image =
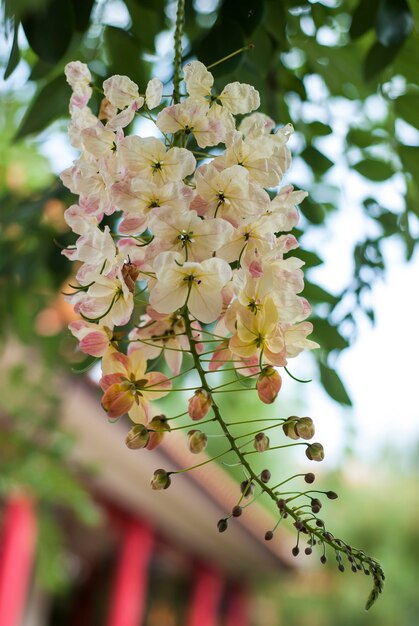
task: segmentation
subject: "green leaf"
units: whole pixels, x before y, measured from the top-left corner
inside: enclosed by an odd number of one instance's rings
[[[319,361],[320,377],[321,383],[330,397],[339,403],[349,406],[352,406],[352,402],[337,372],[320,362]]]
[[[316,148],[313,146],[308,146],[300,155],[306,162],[315,174],[322,175],[335,164],[332,161]]]
[[[13,38],[12,47],[7,65],[5,71],[3,79],[6,80],[13,72],[17,66],[20,60],[20,52],[18,42],[18,38],[19,22],[16,20],[14,28],[14,34]]]
[[[314,327],[313,338],[316,341],[328,352],[335,350],[341,351],[349,346],[348,340],[342,336],[337,327],[333,325],[325,318],[311,318]]]
[[[382,0],[378,8],[376,20],[376,29],[378,40],[382,45],[387,47],[397,45],[403,42],[410,34],[414,25],[414,20],[410,9],[406,0]]]
[[[84,33],[88,28],[90,24],[90,19],[95,0],[70,0],[72,5],[74,14],[75,22],[75,29],[79,32]]]
[[[156,2],[154,8],[149,8],[140,3],[136,0],[124,0],[130,14],[132,21],[132,25],[130,29],[142,46],[149,52],[154,52],[155,48],[154,42],[156,36],[164,27],[164,7],[161,2]]]
[[[54,120],[67,115],[71,91],[70,87],[67,83],[64,75],[60,75],[47,84],[34,96],[18,129],[15,136],[15,140],[20,139],[36,132],[40,132]]]
[[[41,10],[28,12],[22,20],[22,24],[29,44],[33,51],[44,61],[48,63],[55,63],[59,61],[68,49],[74,30],[74,12],[70,0],[49,0],[47,6]]]
[[[367,148],[372,145],[383,142],[385,138],[373,135],[371,131],[358,128],[351,128],[348,133],[346,138],[349,144],[355,145],[361,148]]]
[[[303,294],[310,302],[316,303],[326,303],[335,306],[339,300],[338,297],[328,292],[320,286],[310,282],[306,280],[304,289]]]
[[[261,21],[264,13],[264,3],[260,0],[240,0],[240,3],[235,0],[224,0],[220,10],[220,17],[223,21],[225,19],[238,22],[246,36],[251,36],[254,31]]]
[[[364,65],[364,74],[365,80],[369,81],[391,64],[396,57],[400,49],[401,45],[399,44],[387,47],[382,45],[380,42],[375,42],[370,49],[367,54]]]
[[[399,155],[401,159],[403,166],[404,170],[408,172],[412,175],[415,180],[419,180],[419,146],[412,146],[400,145],[398,149]]]
[[[408,123],[416,128],[419,128],[419,92],[412,93],[408,93],[397,98],[394,102],[395,110],[398,116]]]
[[[108,25],[105,30],[104,40],[110,58],[109,71],[110,74],[116,74],[127,75],[140,86],[140,90],[144,89],[149,75],[148,65],[142,60],[141,55],[140,47],[137,40],[133,35],[122,29]]]
[[[301,205],[299,205],[299,209],[304,216],[313,224],[322,224],[325,218],[326,212],[322,204],[316,203],[309,197],[304,199]]]
[[[311,251],[305,250],[301,248],[292,251],[292,255],[302,260],[305,264],[305,269],[321,265],[323,261],[317,254]]]
[[[351,39],[357,39],[367,32],[374,26],[377,10],[380,0],[361,0],[355,10],[353,14],[351,25],[349,32]]]
[[[330,135],[333,131],[330,125],[326,124],[324,124],[318,121],[315,121],[311,123],[306,125],[306,126],[314,136],[325,136]]]
[[[366,159],[359,162],[353,166],[353,169],[360,173],[364,177],[375,182],[380,182],[384,181],[388,179],[394,174],[394,170],[392,166],[388,163],[383,161],[370,158],[372,159]]]

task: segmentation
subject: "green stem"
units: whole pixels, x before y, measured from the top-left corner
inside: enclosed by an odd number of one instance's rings
[[[202,388],[206,390],[211,395],[214,418],[220,427],[230,445],[231,452],[234,452],[239,461],[241,466],[247,471],[249,478],[253,483],[258,485],[265,494],[276,504],[278,503],[278,497],[274,490],[262,481],[259,476],[253,469],[248,460],[248,454],[237,444],[236,439],[230,431],[227,423],[223,418],[220,410],[212,392],[213,391],[206,378],[206,374],[201,364],[199,354],[197,351],[187,307],[182,308],[182,316],[184,320],[186,333],[190,341],[190,351],[195,367],[200,379]],[[291,507],[285,506],[283,512],[288,514],[293,520],[301,522],[310,535],[316,537],[320,543],[326,544],[333,549],[335,553],[342,551],[342,546],[330,535],[324,535],[324,530],[315,526],[310,525],[309,521],[301,520],[297,514]],[[361,563],[367,563],[368,565],[378,567],[378,571],[381,572],[378,563],[373,559],[361,551],[354,548],[351,555]]]
[[[181,67],[182,61],[182,40],[184,20],[184,10],[185,0],[178,0],[177,5],[176,24],[175,28],[174,43],[175,54],[174,59],[174,69],[173,92],[173,100],[175,104],[180,102]]]

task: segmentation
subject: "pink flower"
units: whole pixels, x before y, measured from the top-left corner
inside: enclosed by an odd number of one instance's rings
[[[256,385],[259,399],[266,404],[270,404],[274,402],[282,386],[282,379],[278,372],[273,367],[269,366],[263,369],[258,378]]]
[[[203,389],[199,389],[195,391],[193,396],[189,399],[188,404],[188,413],[191,418],[195,421],[201,420],[203,418],[207,415],[211,407],[212,402],[212,398],[210,393]]]

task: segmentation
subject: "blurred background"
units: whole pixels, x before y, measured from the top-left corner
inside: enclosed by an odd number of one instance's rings
[[[416,589],[419,542],[417,340],[414,321],[418,305],[419,129],[419,4],[412,0],[186,0],[184,62],[196,57],[208,65],[252,42],[256,47],[213,68],[217,85],[237,80],[254,84],[261,94],[262,110],[282,125],[292,121],[296,131],[289,144],[295,159],[285,181],[310,192],[301,207],[298,254],[306,263],[305,295],[313,306],[314,337],[322,348],[289,364],[293,375],[314,381],[307,385],[286,378],[277,406],[282,413],[311,415],[316,425],[316,439],[324,444],[327,456],[318,473],[319,486],[339,492],[339,501],[327,504],[324,516],[336,534],[378,558],[387,574],[385,593],[369,613],[363,611],[369,581],[364,576],[338,572],[334,565],[321,566],[316,556],[293,560],[286,528],[272,548],[262,540],[270,518],[262,502],[249,510],[249,520],[220,538],[213,529],[233,498],[235,471],[213,466],[169,495],[149,494],[149,476],[160,462],[188,463],[181,439],[167,445],[157,458],[135,456],[122,445],[126,427],[111,426],[102,418],[89,360],[79,352],[66,326],[74,315],[62,296],[73,270],[60,251],[75,240],[62,215],[74,200],[56,176],[77,157],[66,138],[70,90],[62,71],[70,59],[87,62],[98,85],[111,74],[127,74],[143,88],[150,76],[159,76],[170,94],[176,1],[163,0],[3,0],[0,40],[0,344],[0,529],[3,545],[0,566],[0,605],[6,594],[10,601],[8,626],[153,624],[164,626],[202,623],[199,611],[220,616],[228,626],[244,624],[321,626],[418,624],[419,604]],[[300,453],[288,453],[275,461],[278,473],[313,471]],[[127,604],[129,581],[136,582],[137,616],[124,623],[121,608]],[[26,557],[13,565],[15,529],[21,527]],[[1,583],[6,566],[11,570],[15,598]],[[245,410],[268,417],[256,399]],[[165,411],[177,413],[173,400],[166,400]]]

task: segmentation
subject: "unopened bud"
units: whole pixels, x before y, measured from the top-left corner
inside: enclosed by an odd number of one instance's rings
[[[267,483],[268,483],[271,477],[271,472],[267,469],[266,469],[261,472],[260,477],[261,481],[266,484]]]
[[[277,502],[277,504],[278,508],[281,513],[284,513],[286,508],[286,501],[283,499],[279,499]]]
[[[188,432],[188,448],[193,454],[197,454],[204,450],[207,444],[208,439],[206,434],[199,430],[192,430]]]
[[[292,553],[294,557],[298,556],[299,552],[300,551],[298,546],[296,546],[292,548]]]
[[[268,366],[261,371],[256,384],[259,399],[266,404],[270,404],[274,402],[282,386],[282,378],[274,367]]]
[[[315,474],[310,472],[305,474],[304,479],[306,483],[311,484],[315,481]]]
[[[305,453],[307,457],[311,460],[321,462],[324,458],[324,450],[322,444],[316,442],[311,444],[307,446]]]
[[[226,531],[228,527],[228,524],[227,519],[223,518],[219,520],[217,524],[218,531],[221,533]]]
[[[162,469],[157,469],[154,473],[153,477],[151,481],[151,486],[153,490],[161,490],[166,489],[170,486],[171,482],[170,475],[166,470]]]
[[[311,439],[315,433],[315,429],[313,421],[310,417],[303,417],[298,420],[295,424],[294,428],[297,435],[301,438],[307,440]]]
[[[299,439],[299,435],[296,433],[295,429],[295,425],[299,418],[295,416],[292,416],[286,419],[288,420],[283,424],[282,428],[285,435],[290,438],[294,440],[295,440]]]
[[[132,293],[134,293],[137,279],[140,272],[140,268],[131,263],[124,263],[122,267],[121,274],[122,272],[122,277],[128,289]]]
[[[325,555],[322,555],[320,558],[321,563],[324,564],[327,562],[327,559]]]
[[[165,415],[161,414],[156,416],[152,419],[148,425],[148,427],[150,438],[147,447],[148,450],[152,450],[156,448],[162,441],[165,433],[171,430],[170,426]]]
[[[326,494],[327,498],[333,500],[338,498],[338,494],[336,492],[332,491],[327,491]]]
[[[257,452],[263,452],[269,449],[270,442],[269,438],[265,433],[261,432],[257,434],[256,434],[254,438],[254,447]]]
[[[319,499],[315,498],[314,497],[311,501],[311,509],[314,514],[315,514],[319,513],[322,507],[321,501]]]
[[[150,437],[147,428],[141,424],[137,424],[130,430],[126,436],[125,443],[129,449],[141,449],[146,447]]]
[[[274,535],[274,533],[270,530],[265,533],[265,540],[268,541],[272,540],[272,539]]]
[[[192,420],[197,421],[205,417],[209,411],[211,407],[212,401],[211,394],[205,390],[201,388],[196,390],[193,396],[189,399],[188,404],[188,413]]]
[[[240,517],[242,514],[243,510],[241,506],[237,505],[233,507],[232,512],[232,516],[235,517]]]
[[[242,482],[240,486],[241,492],[245,498],[248,498],[253,495],[254,489],[254,485],[251,481],[247,480],[246,480]]]
[[[306,547],[304,552],[305,552],[306,555],[311,555],[312,553],[312,548],[310,547]]]

